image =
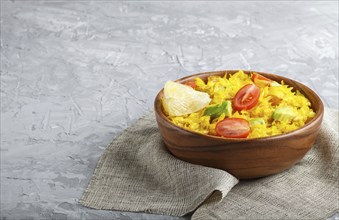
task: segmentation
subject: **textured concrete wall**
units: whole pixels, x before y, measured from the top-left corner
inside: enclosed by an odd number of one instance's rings
[[[227,69],[248,69],[271,72],[298,80],[315,90],[323,99],[326,106],[338,108],[338,2],[276,2],[272,1],[210,2],[163,2],[159,1],[145,2],[63,1],[1,1],[1,217],[10,218],[100,219],[105,218],[134,219],[160,219],[155,215],[101,211],[87,209],[76,204],[87,184],[98,159],[108,143],[120,132],[152,108],[154,96],[166,81],[197,72]]]

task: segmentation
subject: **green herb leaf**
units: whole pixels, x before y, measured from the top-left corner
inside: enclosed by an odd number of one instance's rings
[[[265,123],[264,119],[260,118],[253,118],[252,120],[251,118],[249,122],[251,127],[255,125],[260,124],[265,125]]]

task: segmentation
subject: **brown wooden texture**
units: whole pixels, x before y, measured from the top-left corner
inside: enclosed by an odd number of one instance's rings
[[[303,127],[291,132],[280,135],[262,138],[248,139],[236,139],[224,138],[208,135],[204,135],[186,130],[175,125],[169,121],[163,112],[161,99],[163,96],[163,89],[158,94],[154,102],[156,120],[165,144],[169,151],[176,157],[182,160],[192,163],[216,168],[224,170],[230,173],[240,179],[248,179],[266,176],[281,172],[291,167],[296,163],[301,160],[314,143],[322,122],[324,108],[321,99],[311,89],[300,83],[284,77],[272,74],[257,72],[268,78],[279,82],[283,81],[302,93],[310,100],[312,107],[317,115]],[[230,70],[226,71],[221,71],[202,73],[189,76],[177,80],[177,82],[183,82],[192,80],[197,77],[207,80],[208,76],[215,75],[234,74],[238,70]],[[249,75],[251,71],[244,71]]]

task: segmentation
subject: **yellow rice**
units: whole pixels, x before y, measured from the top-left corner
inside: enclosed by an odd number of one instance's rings
[[[291,87],[280,82],[281,86],[266,86],[261,89],[259,103],[253,108],[249,110],[235,111],[232,112],[231,118],[243,118],[249,121],[250,119],[257,118],[263,118],[266,125],[258,124],[251,126],[251,130],[249,136],[246,138],[256,138],[282,134],[299,128],[305,125],[306,121],[314,117],[315,113],[311,108],[310,101],[302,94],[299,91],[293,92]],[[253,83],[249,75],[245,74],[243,71],[239,71],[228,78],[224,77],[214,76],[209,76],[207,83],[199,78],[195,78],[196,90],[205,92],[209,94],[211,99],[209,106],[197,112],[181,116],[168,116],[169,119],[175,124],[186,129],[204,134],[216,135],[215,128],[217,123],[225,118],[225,114],[221,114],[218,118],[211,119],[210,116],[204,116],[204,112],[206,108],[221,103],[226,100],[232,100],[238,90],[247,84]],[[293,108],[293,111],[297,112],[297,117],[292,121],[276,121],[272,119],[273,112],[279,107],[283,107],[284,106],[289,106]],[[272,99],[277,97],[281,99],[278,105],[272,105]]]

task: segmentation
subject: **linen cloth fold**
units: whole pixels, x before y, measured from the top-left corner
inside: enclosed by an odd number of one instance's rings
[[[221,170],[191,164],[177,159],[168,152],[164,145],[156,123],[154,113],[152,113],[134,123],[135,124],[128,128],[110,144],[100,159],[88,187],[84,193],[80,203],[86,206],[98,209],[108,209],[128,211],[136,211],[178,216],[182,216],[193,211],[217,190],[218,197],[224,197],[238,181],[235,177]]]
[[[179,216],[194,212],[191,219],[319,219],[323,219],[339,211],[339,170],[338,127],[338,110],[326,110],[321,130],[315,144],[302,160],[290,169],[279,174],[257,179],[238,182],[236,178],[224,171],[188,163],[175,158],[168,152],[163,144],[155,119],[154,113],[149,114],[127,129],[108,146],[98,163],[91,180],[80,201],[82,205],[97,209],[101,209],[142,212]]]

